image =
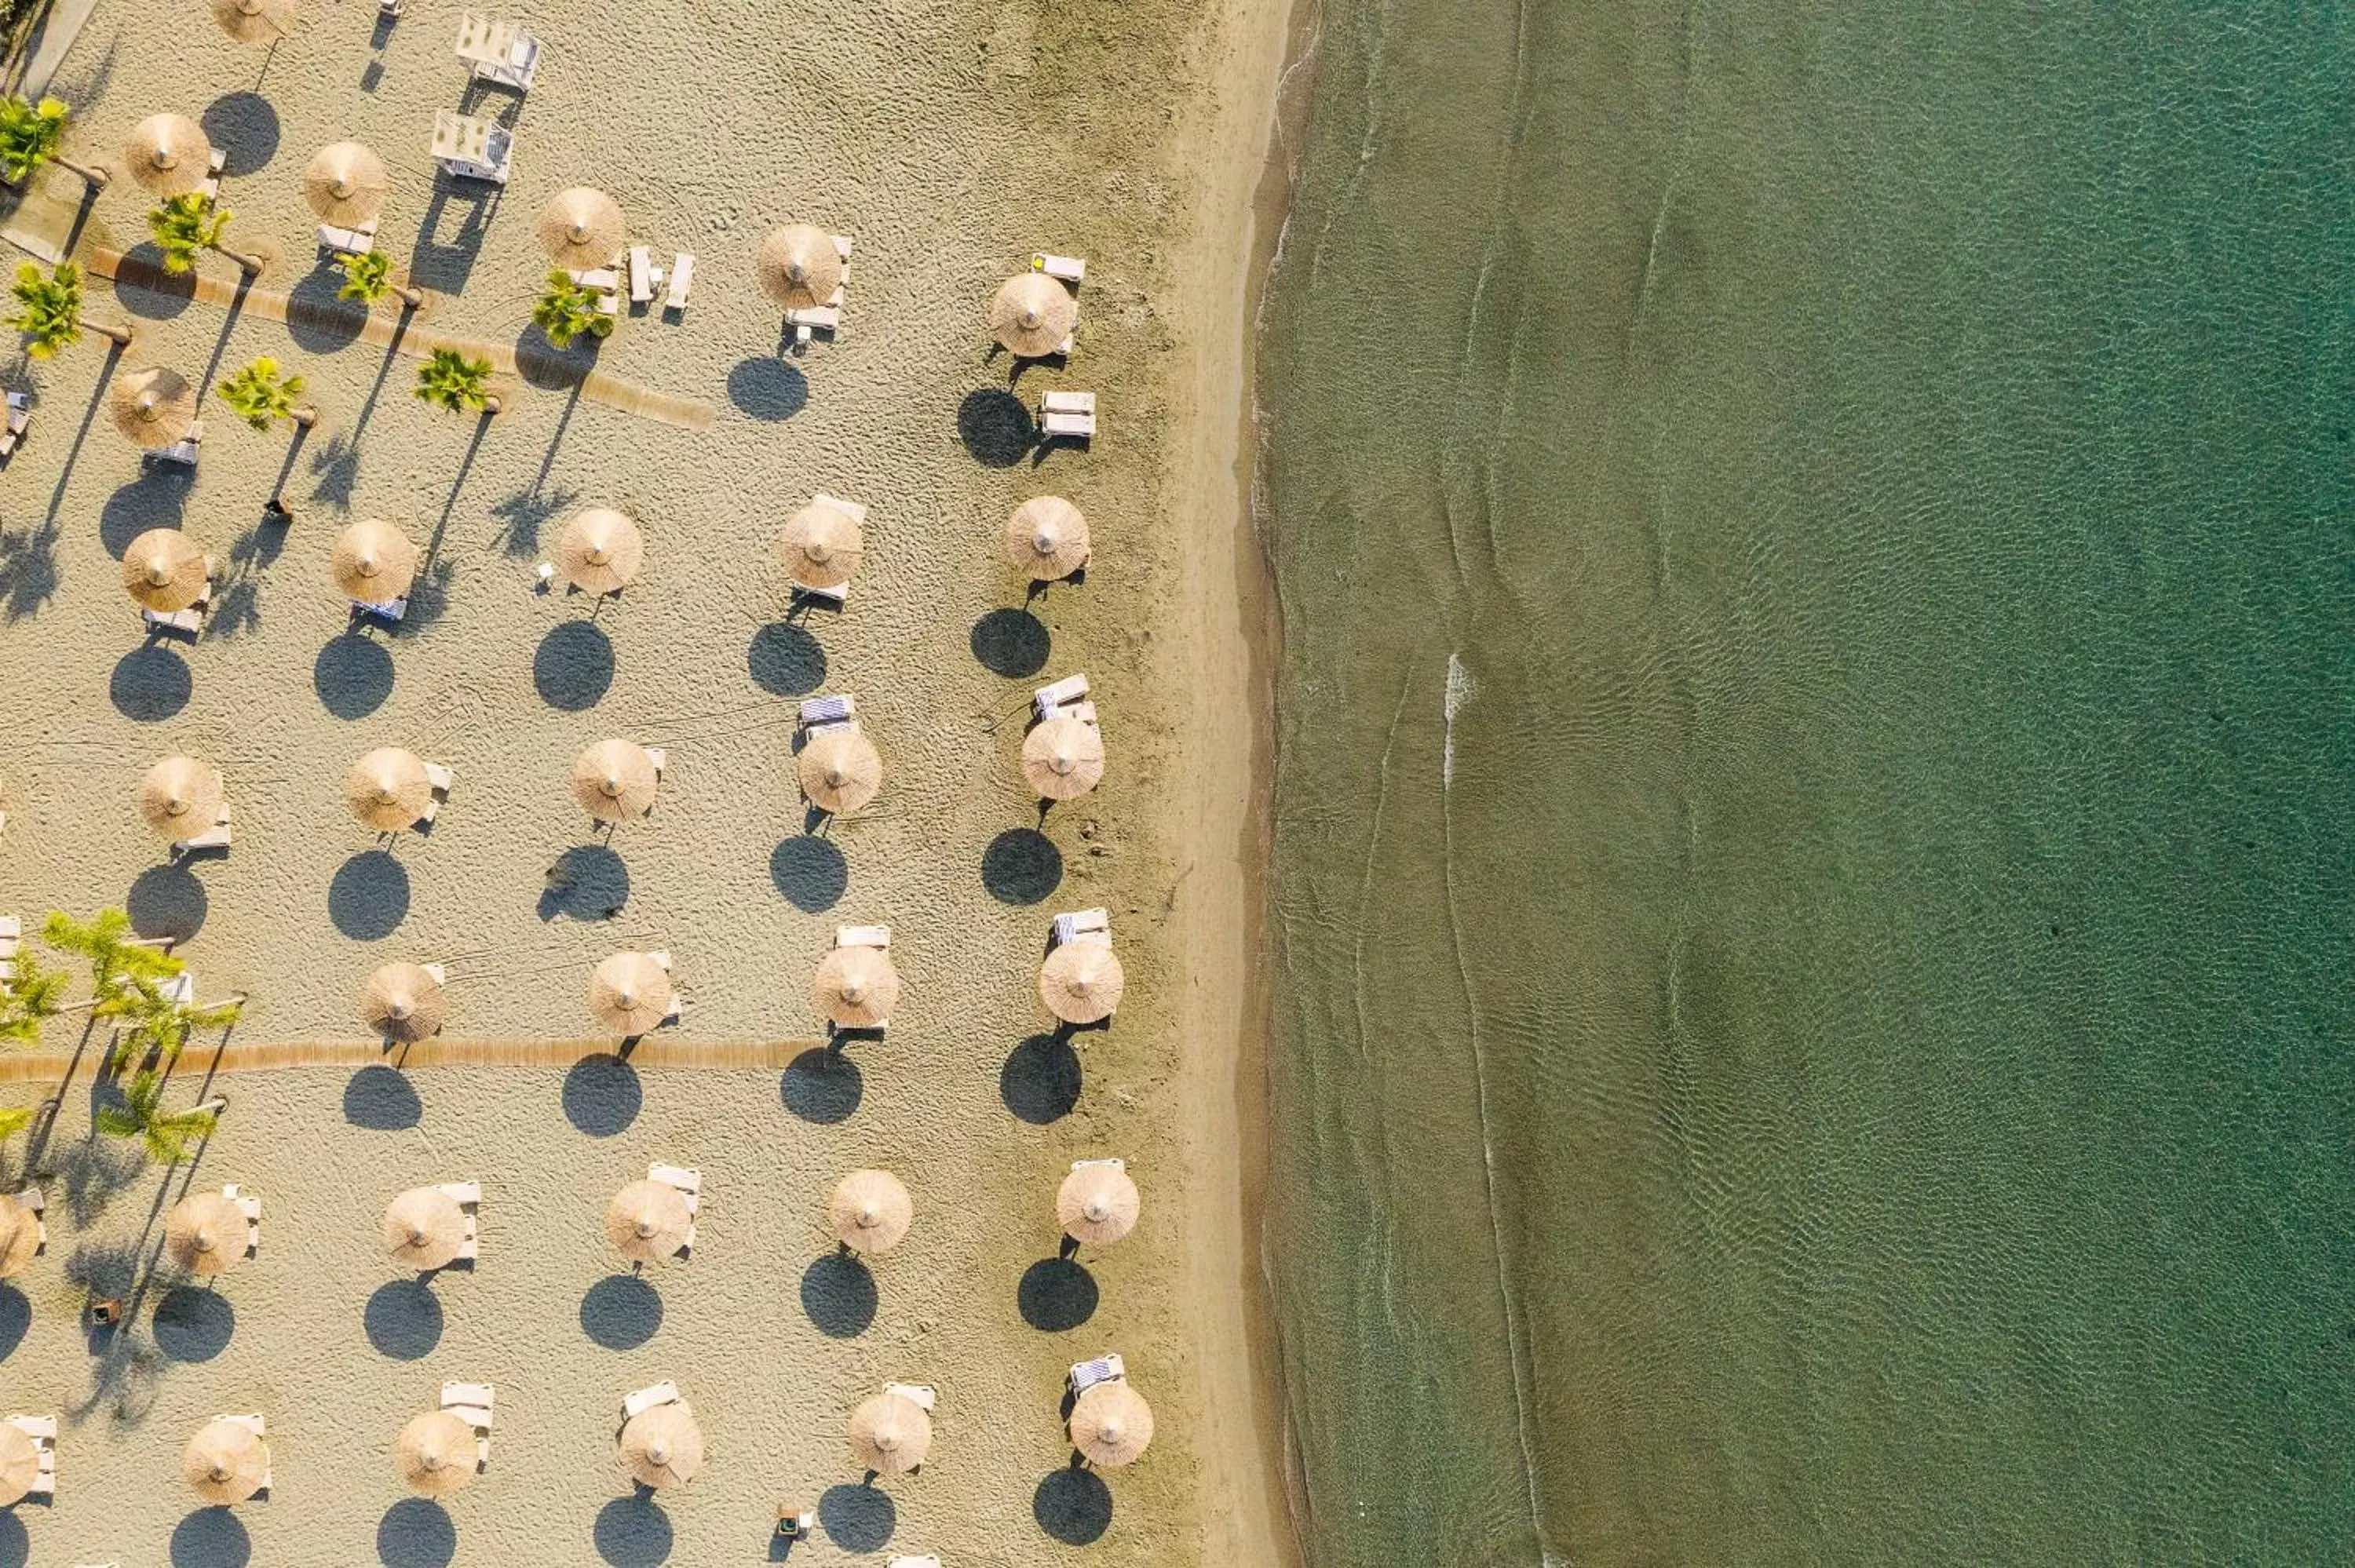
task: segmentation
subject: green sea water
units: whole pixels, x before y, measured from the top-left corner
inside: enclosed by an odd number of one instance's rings
[[[1271,1245],[1303,1530],[1315,1564],[2327,1563],[2355,1561],[2355,13],[2338,5],[1749,0],[1325,0],[1309,129],[1262,344],[1263,471],[1284,622],[1273,893],[1279,956]]]

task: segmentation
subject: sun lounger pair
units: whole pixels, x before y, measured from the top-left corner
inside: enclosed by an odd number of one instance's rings
[[[1091,392],[1058,391],[1044,394],[1038,409],[1038,421],[1042,433],[1050,438],[1092,439],[1097,426],[1095,395]]]
[[[1091,723],[1094,722],[1093,705],[1086,702],[1090,688],[1086,676],[1082,673],[1034,690],[1033,707],[1039,723],[1059,716],[1078,716]],[[1081,707],[1088,710],[1083,714],[1077,712]]]
[[[462,12],[456,51],[458,58],[473,65],[473,79],[527,91],[532,87],[540,51],[539,39],[512,21],[494,21],[474,11]]]
[[[0,916],[0,984],[14,979],[16,957],[21,948],[22,935],[21,917],[14,916]]]
[[[698,1213],[700,1180],[699,1171],[657,1163],[649,1164],[647,1174],[649,1180],[672,1188],[682,1195],[690,1218],[683,1244],[675,1255],[684,1260],[691,1258],[696,1241],[696,1227],[694,1217]],[[667,971],[669,967],[666,954],[654,955]]]
[[[363,225],[347,228],[323,223],[317,228],[317,241],[319,249],[336,258],[364,255],[373,249],[378,223],[372,220]]]
[[[479,179],[505,185],[509,178],[514,135],[506,127],[486,118],[463,115],[446,110],[438,111],[430,153],[442,169],[455,176]]]
[[[176,854],[197,851],[227,850],[231,846],[232,839],[229,807],[225,802],[214,825],[206,832],[174,842],[171,847]]]
[[[1068,1379],[1071,1393],[1076,1395],[1099,1383],[1124,1379],[1124,1366],[1121,1356],[1116,1353],[1109,1353],[1102,1357],[1076,1363],[1070,1368]]]
[[[245,1218],[247,1224],[246,1257],[250,1258],[258,1255],[260,1241],[261,1201],[258,1197],[243,1194],[236,1183],[223,1185],[222,1194],[235,1204]]]
[[[383,601],[354,601],[351,615],[354,620],[368,618],[396,623],[404,620],[408,602],[406,596]]]
[[[847,584],[821,588],[789,579],[789,588],[794,595],[826,602],[838,609],[847,602]],[[867,517],[867,508],[862,504],[823,493],[816,493],[812,496],[812,503],[831,508],[848,517],[863,529]]]
[[[872,926],[837,926],[837,948],[869,948],[888,951],[890,945],[890,931],[888,926],[876,925]]]
[[[1085,939],[1110,946],[1108,913],[1103,907],[1057,914],[1052,920],[1052,941],[1058,947]]]
[[[837,285],[823,305],[785,310],[784,321],[794,329],[794,341],[797,345],[808,344],[815,330],[823,330],[830,335],[838,332],[847,278],[847,264],[853,252],[853,239],[847,236],[832,236],[831,240],[844,264],[845,282]]]
[[[481,1183],[474,1181],[440,1183],[436,1190],[460,1205],[465,1223],[464,1237],[456,1255],[459,1259],[471,1263],[478,1261],[478,1211],[481,1199]],[[442,965],[421,965],[440,984],[446,977]],[[444,1384],[443,1407],[448,1408],[451,1401],[450,1390],[454,1387],[474,1387],[481,1385]],[[482,1420],[478,1425],[485,1427],[490,1424],[486,1407]],[[485,1407],[489,1403],[485,1387]]]
[[[1031,257],[1031,265],[1034,270],[1071,285],[1075,290],[1083,280],[1086,264],[1083,259],[1037,253]]]
[[[495,1385],[449,1382],[442,1385],[440,1408],[459,1416],[474,1428],[476,1437],[478,1472],[487,1468],[495,1402]]]
[[[198,189],[207,204],[210,205],[218,200],[221,178],[224,172],[228,154],[225,147],[214,147],[210,154],[206,179]]]
[[[159,631],[176,633],[194,638],[201,635],[204,615],[208,611],[212,590],[218,576],[218,562],[208,556],[206,559],[206,583],[197,599],[191,604],[177,611],[165,612],[142,608],[141,614],[145,626]]]
[[[37,1473],[28,1490],[30,1496],[46,1499],[53,1498],[55,1492],[57,1419],[53,1416],[37,1416],[13,1414],[5,1418],[6,1425],[16,1428],[34,1442],[38,1455]]]
[[[622,1406],[624,1423],[634,1419],[646,1411],[664,1405],[681,1402],[681,1396],[674,1382],[666,1380],[626,1395]]]
[[[912,1385],[895,1383],[885,1383],[881,1392],[887,1395],[895,1395],[905,1399],[929,1414],[934,1410],[937,1399],[936,1391],[929,1385]]]
[[[197,466],[201,437],[202,422],[200,418],[192,423],[186,437],[177,442],[144,455],[148,461],[179,465],[193,469]]]
[[[29,392],[11,391],[5,394],[6,417],[4,427],[0,427],[0,462],[5,462],[10,459],[28,429],[32,399]]]
[[[804,701],[798,708],[798,722],[804,732],[813,735],[841,728],[853,727],[855,724],[855,699],[847,694],[817,696]]]
[[[444,765],[429,762],[423,766],[432,793],[418,819],[420,824],[431,824],[435,821],[440,806],[445,802],[454,784],[454,770]]]
[[[244,1428],[259,1438],[266,1439],[266,1419],[262,1414],[224,1414],[216,1415],[215,1420]],[[272,1470],[267,1467],[257,1489],[256,1499],[262,1498],[271,1491],[272,1481]]]

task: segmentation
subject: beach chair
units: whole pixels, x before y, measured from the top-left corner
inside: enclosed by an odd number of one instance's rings
[[[1042,433],[1050,438],[1061,437],[1091,440],[1097,429],[1095,396],[1092,392],[1058,391],[1043,395],[1038,411],[1038,421]]]
[[[494,1385],[445,1382],[442,1386],[440,1408],[466,1421],[475,1434],[478,1472],[486,1470],[490,1453],[490,1439],[494,1415],[495,1390]]]
[[[220,182],[228,156],[226,148],[217,146],[211,149],[206,179],[198,188],[207,205],[218,202]]]
[[[634,1419],[645,1411],[662,1405],[680,1402],[680,1394],[674,1383],[667,1380],[629,1394],[622,1404],[624,1421]]]
[[[839,926],[837,932],[837,948],[868,948],[887,951],[890,945],[890,930],[887,925]]]
[[[538,38],[513,21],[489,19],[477,12],[462,12],[456,51],[458,58],[473,66],[473,79],[527,91],[533,84],[541,47]]]
[[[1031,257],[1032,268],[1076,289],[1084,277],[1086,264],[1083,259],[1037,253]]]
[[[6,1424],[25,1434],[36,1446],[38,1460],[37,1477],[28,1489],[29,1495],[45,1499],[53,1498],[55,1490],[55,1450],[57,1433],[56,1417],[13,1414],[5,1418]]]
[[[582,289],[610,292],[619,289],[622,279],[622,260],[616,257],[615,261],[603,268],[570,270],[568,274]]]
[[[789,578],[789,589],[794,596],[824,601],[838,609],[847,602],[848,584],[827,587],[816,587]],[[862,504],[821,493],[812,495],[812,504],[829,507],[842,514],[863,527],[867,519],[867,508]]]
[[[480,1182],[465,1181],[439,1184],[436,1190],[458,1203],[464,1217],[465,1234],[457,1254],[458,1258],[471,1263],[478,1260],[478,1210],[481,1198]],[[439,981],[442,979],[440,965],[422,966]]]
[[[479,179],[505,185],[510,175],[513,133],[496,121],[445,110],[438,111],[430,153],[442,168],[454,176]]]
[[[784,319],[794,329],[794,340],[797,344],[805,344],[810,341],[814,331],[825,331],[830,335],[839,333],[840,311],[838,304],[786,310]]]
[[[1074,1396],[1099,1383],[1124,1380],[1124,1365],[1119,1353],[1109,1353],[1101,1357],[1073,1364],[1067,1376],[1070,1388]]]
[[[929,1414],[934,1410],[937,1397],[935,1390],[929,1385],[912,1385],[895,1383],[885,1383],[881,1392],[887,1395],[895,1395],[904,1398]]]
[[[16,1201],[36,1216],[37,1235],[36,1256],[45,1253],[48,1238],[45,1219],[46,1197],[43,1190],[37,1182],[29,1182],[16,1194]]]
[[[372,220],[365,224],[347,228],[323,223],[317,228],[318,249],[337,259],[366,254],[373,248],[378,223]]]
[[[175,842],[170,846],[175,854],[198,851],[227,850],[231,846],[232,839],[229,807],[224,802],[215,824],[206,832]]]
[[[1058,947],[1082,940],[1092,940],[1110,945],[1108,913],[1103,907],[1057,914],[1052,920],[1052,941]]]
[[[141,614],[144,624],[154,630],[195,638],[201,634],[204,615],[208,611],[212,589],[218,575],[218,562],[208,556],[205,560],[206,575],[205,586],[195,601],[178,611],[164,612],[142,608]]]
[[[682,312],[687,305],[689,290],[694,271],[695,257],[690,253],[676,253],[670,274],[670,282],[665,303],[666,310]]]
[[[817,696],[805,700],[798,707],[798,723],[804,730],[813,734],[849,726],[855,717],[855,700],[851,695],[846,694]]]
[[[15,976],[16,957],[21,948],[22,936],[21,917],[14,916],[0,916],[0,983],[11,980]]]
[[[652,267],[649,247],[638,245],[630,248],[627,253],[627,270],[629,284],[629,297],[633,304],[643,305],[652,303],[655,286],[660,282],[660,270]]]
[[[218,1414],[214,1419],[247,1429],[258,1438],[267,1439],[266,1419],[261,1413],[241,1414]],[[272,1482],[272,1469],[266,1468],[258,1489],[258,1494],[266,1494],[271,1490]]]
[[[454,783],[454,771],[446,766],[428,761],[423,768],[428,779],[431,795],[418,820],[422,823],[430,824],[434,821],[440,806],[445,802]]]
[[[1058,711],[1086,697],[1090,690],[1087,678],[1082,673],[1034,690],[1034,707],[1038,719],[1042,723],[1057,715]]]
[[[398,20],[403,13],[405,6],[405,0],[378,0],[378,16],[387,22]]]
[[[186,435],[179,441],[145,455],[149,461],[183,466],[192,469],[197,465],[202,423],[199,419],[192,423]]]
[[[397,623],[404,620],[408,602],[406,596],[384,601],[354,601],[350,618],[357,620],[367,617],[389,622]]]
[[[260,1244],[261,1200],[257,1197],[242,1193],[238,1184],[230,1183],[222,1188],[222,1195],[231,1201],[244,1216],[247,1224],[246,1258],[257,1256]]]
[[[11,459],[28,429],[32,400],[30,393],[23,391],[11,391],[5,394],[6,413],[5,425],[0,425],[0,464]]]

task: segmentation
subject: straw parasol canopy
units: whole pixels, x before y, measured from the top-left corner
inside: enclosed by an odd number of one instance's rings
[[[175,1263],[194,1274],[213,1275],[226,1273],[243,1257],[246,1249],[247,1220],[236,1202],[219,1192],[197,1192],[180,1201],[168,1213],[165,1236],[166,1249]]]
[[[623,1255],[635,1262],[654,1262],[675,1255],[685,1244],[691,1219],[683,1193],[666,1184],[648,1179],[632,1182],[618,1192],[608,1207],[607,1235]]]
[[[871,1397],[856,1408],[848,1421],[847,1434],[853,1454],[866,1468],[882,1475],[900,1474],[921,1466],[925,1460],[932,1433],[929,1414],[912,1401],[900,1394],[887,1393]]]
[[[461,1204],[448,1194],[433,1187],[417,1187],[400,1192],[389,1203],[384,1215],[383,1232],[386,1247],[395,1262],[421,1272],[444,1267],[457,1257],[465,1239],[465,1216]]]
[[[447,1009],[441,982],[423,966],[400,961],[379,967],[368,977],[362,991],[362,1011],[365,1021],[377,1033],[399,1043],[411,1043],[428,1038],[441,1029]]]
[[[208,765],[183,755],[162,758],[150,768],[143,779],[140,793],[140,813],[152,829],[168,841],[176,842],[207,832],[218,822],[226,795],[220,774]]]
[[[1023,503],[1009,517],[1006,538],[1008,558],[1038,582],[1056,581],[1078,571],[1090,559],[1090,535],[1084,516],[1077,506],[1060,496],[1042,495]]]
[[[886,1023],[898,997],[900,984],[895,969],[884,950],[869,947],[838,947],[830,950],[817,967],[812,988],[813,1004],[837,1025],[847,1028],[874,1028]]]
[[[396,832],[414,825],[432,801],[432,786],[423,760],[411,753],[397,747],[378,747],[362,756],[347,772],[345,781],[346,800],[360,823],[380,832]]]
[[[762,288],[783,309],[796,310],[826,306],[843,280],[845,268],[832,238],[810,225],[797,224],[778,228],[768,235],[760,250],[755,267]]]
[[[589,988],[589,1007],[597,1022],[613,1033],[628,1038],[645,1033],[659,1025],[674,1008],[675,991],[668,973],[652,955],[642,952],[622,952],[610,955],[593,970]]]
[[[166,367],[152,366],[123,371],[111,385],[107,400],[111,416],[120,433],[144,450],[161,450],[183,440],[195,421],[197,408],[196,390],[183,376]]]
[[[1104,747],[1099,728],[1076,717],[1063,716],[1050,719],[1035,727],[1025,739],[1022,750],[1023,773],[1039,796],[1050,800],[1071,800],[1094,789],[1104,771]]]
[[[643,536],[635,523],[620,512],[605,507],[588,507],[574,514],[567,523],[555,548],[556,559],[570,582],[583,591],[602,596],[617,592],[636,578],[645,555]]]
[[[340,226],[360,225],[378,217],[390,185],[383,161],[366,144],[346,140],[318,149],[305,166],[304,183],[304,196],[314,213],[328,223]]]
[[[889,1172],[878,1170],[861,1170],[849,1172],[837,1184],[829,1202],[829,1217],[839,1241],[862,1254],[879,1255],[893,1248],[905,1237],[912,1220],[912,1202],[901,1182]]]
[[[609,267],[626,238],[627,223],[616,201],[602,192],[588,187],[573,187],[559,192],[541,211],[536,230],[546,253],[560,267],[575,271]]]
[[[1056,947],[1042,964],[1039,980],[1039,991],[1049,1011],[1064,1022],[1091,1025],[1108,1017],[1116,1010],[1124,989],[1124,976],[1121,963],[1106,942],[1073,941]]]
[[[289,35],[294,28],[296,7],[293,0],[210,0],[210,8],[215,20],[228,35],[240,43],[269,43]]]
[[[337,588],[357,602],[378,605],[405,597],[414,581],[419,557],[417,548],[394,525],[378,519],[366,519],[349,525],[336,540],[330,554],[331,573]]]
[[[1057,354],[1076,327],[1078,310],[1076,300],[1060,283],[1039,271],[1019,273],[1007,280],[993,295],[986,317],[996,341],[1019,357],[1037,357]]]
[[[0,1424],[0,1507],[13,1506],[29,1493],[39,1473],[39,1449],[34,1438],[15,1425]]]
[[[22,1271],[36,1255],[41,1242],[41,1225],[38,1214],[13,1197],[0,1195],[0,1277],[11,1277]]]
[[[652,807],[660,780],[654,757],[644,747],[618,738],[607,738],[585,749],[575,762],[570,779],[576,800],[595,818],[619,823],[643,815]]]
[[[230,1505],[250,1499],[261,1487],[272,1468],[268,1444],[249,1427],[225,1417],[217,1417],[196,1433],[184,1450],[183,1474],[201,1500],[212,1505]]]
[[[830,730],[810,738],[796,759],[796,772],[806,798],[822,810],[836,814],[855,810],[873,799],[879,788],[882,775],[881,759],[871,741],[857,729]]]
[[[1105,1467],[1125,1466],[1142,1456],[1153,1437],[1153,1416],[1148,1404],[1124,1378],[1092,1385],[1078,1398],[1068,1425],[1073,1446],[1092,1464]]]
[[[162,198],[197,192],[208,180],[212,149],[201,128],[194,122],[178,114],[158,113],[138,122],[126,140],[123,160],[134,181],[145,190]]]
[[[167,614],[186,609],[203,596],[209,577],[205,552],[187,535],[176,528],[155,528],[139,535],[129,545],[123,558],[122,576],[126,591],[144,609]]]
[[[815,501],[791,514],[778,537],[778,556],[794,581],[816,588],[838,588],[848,582],[864,547],[859,523],[837,508]]]
[[[403,1482],[421,1496],[436,1497],[454,1492],[472,1483],[477,1476],[478,1450],[474,1431],[464,1418],[445,1409],[422,1412],[406,1424],[395,1440],[395,1467]]]
[[[1061,1183],[1057,1195],[1057,1217],[1065,1233],[1079,1242],[1101,1245],[1117,1242],[1129,1234],[1138,1219],[1142,1201],[1135,1182],[1119,1165],[1112,1163],[1086,1163],[1075,1167]]]
[[[703,1437],[687,1402],[677,1401],[650,1407],[627,1421],[620,1436],[621,1451],[635,1480],[655,1490],[687,1484],[700,1471],[704,1462]]]

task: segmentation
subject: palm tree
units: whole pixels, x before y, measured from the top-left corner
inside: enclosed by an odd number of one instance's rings
[[[166,1165],[176,1165],[186,1158],[191,1142],[209,1135],[217,1127],[218,1114],[225,1102],[214,1098],[186,1111],[166,1112],[161,1108],[165,1079],[159,1071],[144,1069],[121,1086],[122,1099],[100,1106],[94,1118],[99,1130],[112,1137],[142,1139],[150,1157]]]
[[[277,360],[261,355],[225,378],[217,394],[255,429],[268,430],[277,419],[285,418],[304,429],[312,428],[318,417],[314,407],[298,403],[305,386],[301,376],[282,376]]]
[[[338,291],[340,297],[371,304],[388,295],[398,296],[410,310],[421,307],[425,300],[423,291],[393,283],[391,259],[383,252],[372,249],[365,253],[345,256],[339,263],[346,280]]]
[[[4,1140],[30,1126],[39,1112],[35,1107],[13,1107],[0,1109],[0,1140]]]
[[[48,96],[34,103],[20,96],[12,95],[0,101],[0,169],[12,183],[21,184],[46,164],[54,164],[80,177],[93,189],[104,189],[111,177],[104,169],[70,163],[59,153],[70,107],[63,101]]]
[[[46,360],[77,341],[85,330],[99,334],[122,347],[128,347],[133,338],[129,328],[88,320],[83,314],[80,268],[71,261],[60,261],[48,278],[31,261],[20,264],[11,292],[19,308],[7,323],[24,335],[26,351],[32,358]]]
[[[487,388],[492,367],[487,360],[471,359],[455,349],[436,348],[421,366],[414,396],[433,406],[453,411],[476,410],[494,415],[502,408],[500,398]]]
[[[43,1022],[65,1010],[61,996],[69,980],[65,971],[43,968],[29,949],[20,948],[8,979],[0,984],[0,1043],[27,1044],[37,1038]]]
[[[584,333],[601,340],[611,334],[616,319],[599,309],[600,294],[581,285],[569,272],[559,270],[549,272],[546,289],[535,305],[531,318],[557,349],[566,349]]]
[[[157,990],[140,983],[132,988],[139,1001],[126,1015],[130,1022],[108,1054],[107,1070],[119,1071],[130,1062],[154,1060],[167,1070],[177,1059],[190,1033],[199,1029],[227,1028],[240,1017],[245,998],[240,995],[211,1005],[178,1001]]]
[[[237,263],[248,276],[261,272],[263,263],[260,258],[229,249],[223,241],[227,225],[233,215],[231,210],[218,206],[200,191],[168,197],[149,213],[150,233],[162,252],[167,272],[191,271],[200,252],[211,249]]]
[[[48,915],[41,935],[43,942],[53,949],[83,957],[91,969],[91,999],[61,1011],[89,1010],[96,1017],[116,1018],[133,1015],[147,1004],[145,993],[153,993],[160,1000],[161,986],[185,970],[184,961],[136,937],[124,910],[105,908],[91,922],[77,922],[58,910]]]

